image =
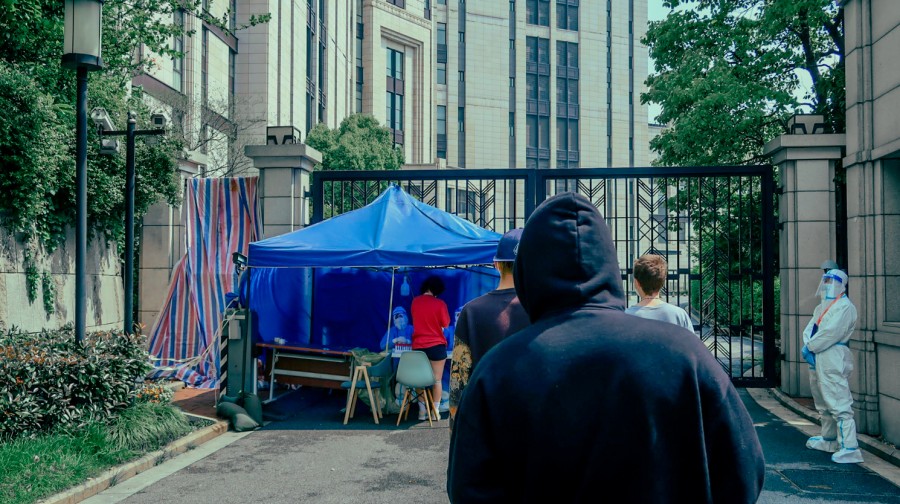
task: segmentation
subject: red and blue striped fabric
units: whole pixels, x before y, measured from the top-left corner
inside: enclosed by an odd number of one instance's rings
[[[223,178],[191,179],[187,181],[182,216],[185,233],[186,252],[174,269],[166,300],[150,332],[150,353],[155,368],[150,376],[154,378],[174,378],[199,388],[217,388],[220,363],[217,336],[224,314],[226,293],[234,291],[232,252],[247,254],[250,242],[258,240],[259,232],[257,189],[257,177],[242,178]]]

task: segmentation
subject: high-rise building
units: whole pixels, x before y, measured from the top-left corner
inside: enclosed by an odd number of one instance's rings
[[[207,0],[204,8],[220,20],[231,8],[230,25],[237,30],[232,34],[186,13],[176,13],[176,20],[195,34],[173,40],[173,47],[184,51],[186,57],[160,63],[152,74],[136,79],[152,96],[173,107],[176,123],[185,129],[192,161],[202,173],[221,174],[240,172],[250,164],[241,155],[244,145],[265,143],[265,126],[292,125],[304,135],[318,122],[333,128],[356,111],[373,115],[393,130],[395,143],[403,149],[407,163],[473,168],[524,167],[556,168],[648,165],[647,108],[639,102],[647,70],[647,49],[640,42],[647,28],[647,0],[500,0],[469,2],[462,0]],[[239,30],[255,15],[270,14],[270,22]]]
[[[243,155],[244,146],[266,144],[266,126],[293,126],[300,130],[300,141],[319,122],[333,128],[353,112],[371,114],[393,131],[394,144],[403,149],[407,164],[471,168],[572,168],[648,166],[648,109],[639,102],[647,71],[647,49],[640,42],[647,28],[647,0],[294,0],[204,0],[203,7],[213,18],[226,20],[230,32],[187,12],[176,11],[173,19],[193,35],[173,38],[171,47],[184,52],[183,58],[158,58],[154,71],[133,79],[154,108],[167,108],[185,139],[186,157],[180,162],[188,175],[224,176],[252,172],[252,164]],[[140,310],[143,321],[152,322],[173,265],[180,256],[179,210],[158,204],[144,220]],[[244,28],[254,15],[270,14],[270,21]]]
[[[446,129],[447,148],[442,149],[443,122],[438,122],[438,149],[436,156],[447,160],[448,165],[463,167],[520,167],[561,168],[647,165],[647,112],[639,98],[646,75],[647,50],[639,43],[646,30],[647,8],[645,0],[518,0],[483,2],[443,0],[432,6],[437,45],[435,85],[439,120],[455,125]]]
[[[640,42],[646,30],[647,12],[646,0],[517,0],[482,2],[451,0],[354,0],[356,13],[356,112],[371,113],[395,131],[395,141],[404,148],[408,163],[429,163],[440,159],[449,166],[472,168],[519,167],[563,168],[578,167],[639,166],[647,165],[647,108],[639,100],[646,74],[647,50]]]

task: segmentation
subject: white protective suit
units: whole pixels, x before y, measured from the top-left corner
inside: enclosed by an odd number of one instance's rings
[[[839,270],[831,270],[824,276],[834,278],[833,287],[826,289],[832,297],[824,295],[803,333],[803,340],[807,349],[815,355],[815,365],[810,367],[810,383],[816,409],[820,415],[822,435],[809,438],[806,447],[834,453],[831,460],[838,463],[857,463],[863,461],[858,445],[856,429],[852,407],[852,399],[848,380],[853,368],[852,358],[848,343],[857,322],[857,310],[844,291],[847,280],[846,274]],[[815,330],[816,323],[827,308],[827,311]],[[826,291],[820,284],[820,292]]]

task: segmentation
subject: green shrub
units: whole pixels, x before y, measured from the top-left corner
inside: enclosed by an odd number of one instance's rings
[[[171,406],[157,403],[139,403],[120,412],[109,426],[106,434],[107,446],[111,451],[126,450],[140,453],[155,450],[176,439],[190,432],[191,428],[187,419],[182,413]]]
[[[42,498],[83,482],[110,467],[123,463],[160,448],[173,440],[186,434],[190,429],[184,416],[172,406],[157,404],[136,404],[119,412],[110,423],[91,423],[80,429],[57,430],[31,437],[20,437],[0,444],[0,501],[4,504],[32,504]]]
[[[108,422],[116,412],[134,403],[138,386],[150,369],[143,337],[139,335],[127,335],[117,332],[100,332],[87,335],[82,345],[75,343],[73,332],[70,327],[55,331],[43,331],[39,334],[22,332],[14,328],[0,335],[0,441],[23,436],[30,436],[53,429],[76,429],[93,422]]]

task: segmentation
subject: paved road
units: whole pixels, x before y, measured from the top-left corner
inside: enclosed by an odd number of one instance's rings
[[[756,427],[766,457],[766,478],[760,503],[871,503],[900,504],[900,488],[866,467],[854,464],[833,464],[830,459],[830,454],[805,448],[805,442],[810,433],[817,433],[819,427],[811,424],[781,408],[762,402],[786,418],[780,418],[760,405],[743,389],[741,394]],[[895,481],[900,481],[900,468],[888,464],[869,453],[863,453],[868,465],[877,466]],[[802,425],[809,433],[805,433],[797,428]],[[762,395],[760,390],[754,396]]]
[[[91,504],[119,502],[145,504],[175,501],[217,504],[260,502],[284,503],[299,502],[318,504],[360,502],[393,504],[409,502],[446,503],[445,475],[449,433],[446,420],[430,428],[428,424],[410,420],[398,428],[387,418],[387,425],[375,426],[365,407],[360,407],[356,418],[345,428],[339,410],[344,399],[340,394],[330,395],[320,390],[302,389],[272,404],[286,418],[238,439],[217,451],[155,482],[152,474],[144,473],[145,483],[133,483],[131,492],[117,493],[115,487],[87,502]],[[757,427],[767,460],[766,484],[760,503],[864,502],[900,504],[900,488],[865,467],[831,464],[828,454],[804,449],[806,435],[797,428],[805,423],[786,413],[783,419],[758,405],[745,390],[742,394]],[[880,466],[895,481],[900,482],[900,469],[882,462]],[[762,398],[762,402],[779,414],[784,414]],[[878,465],[873,455],[866,453],[867,459]]]

